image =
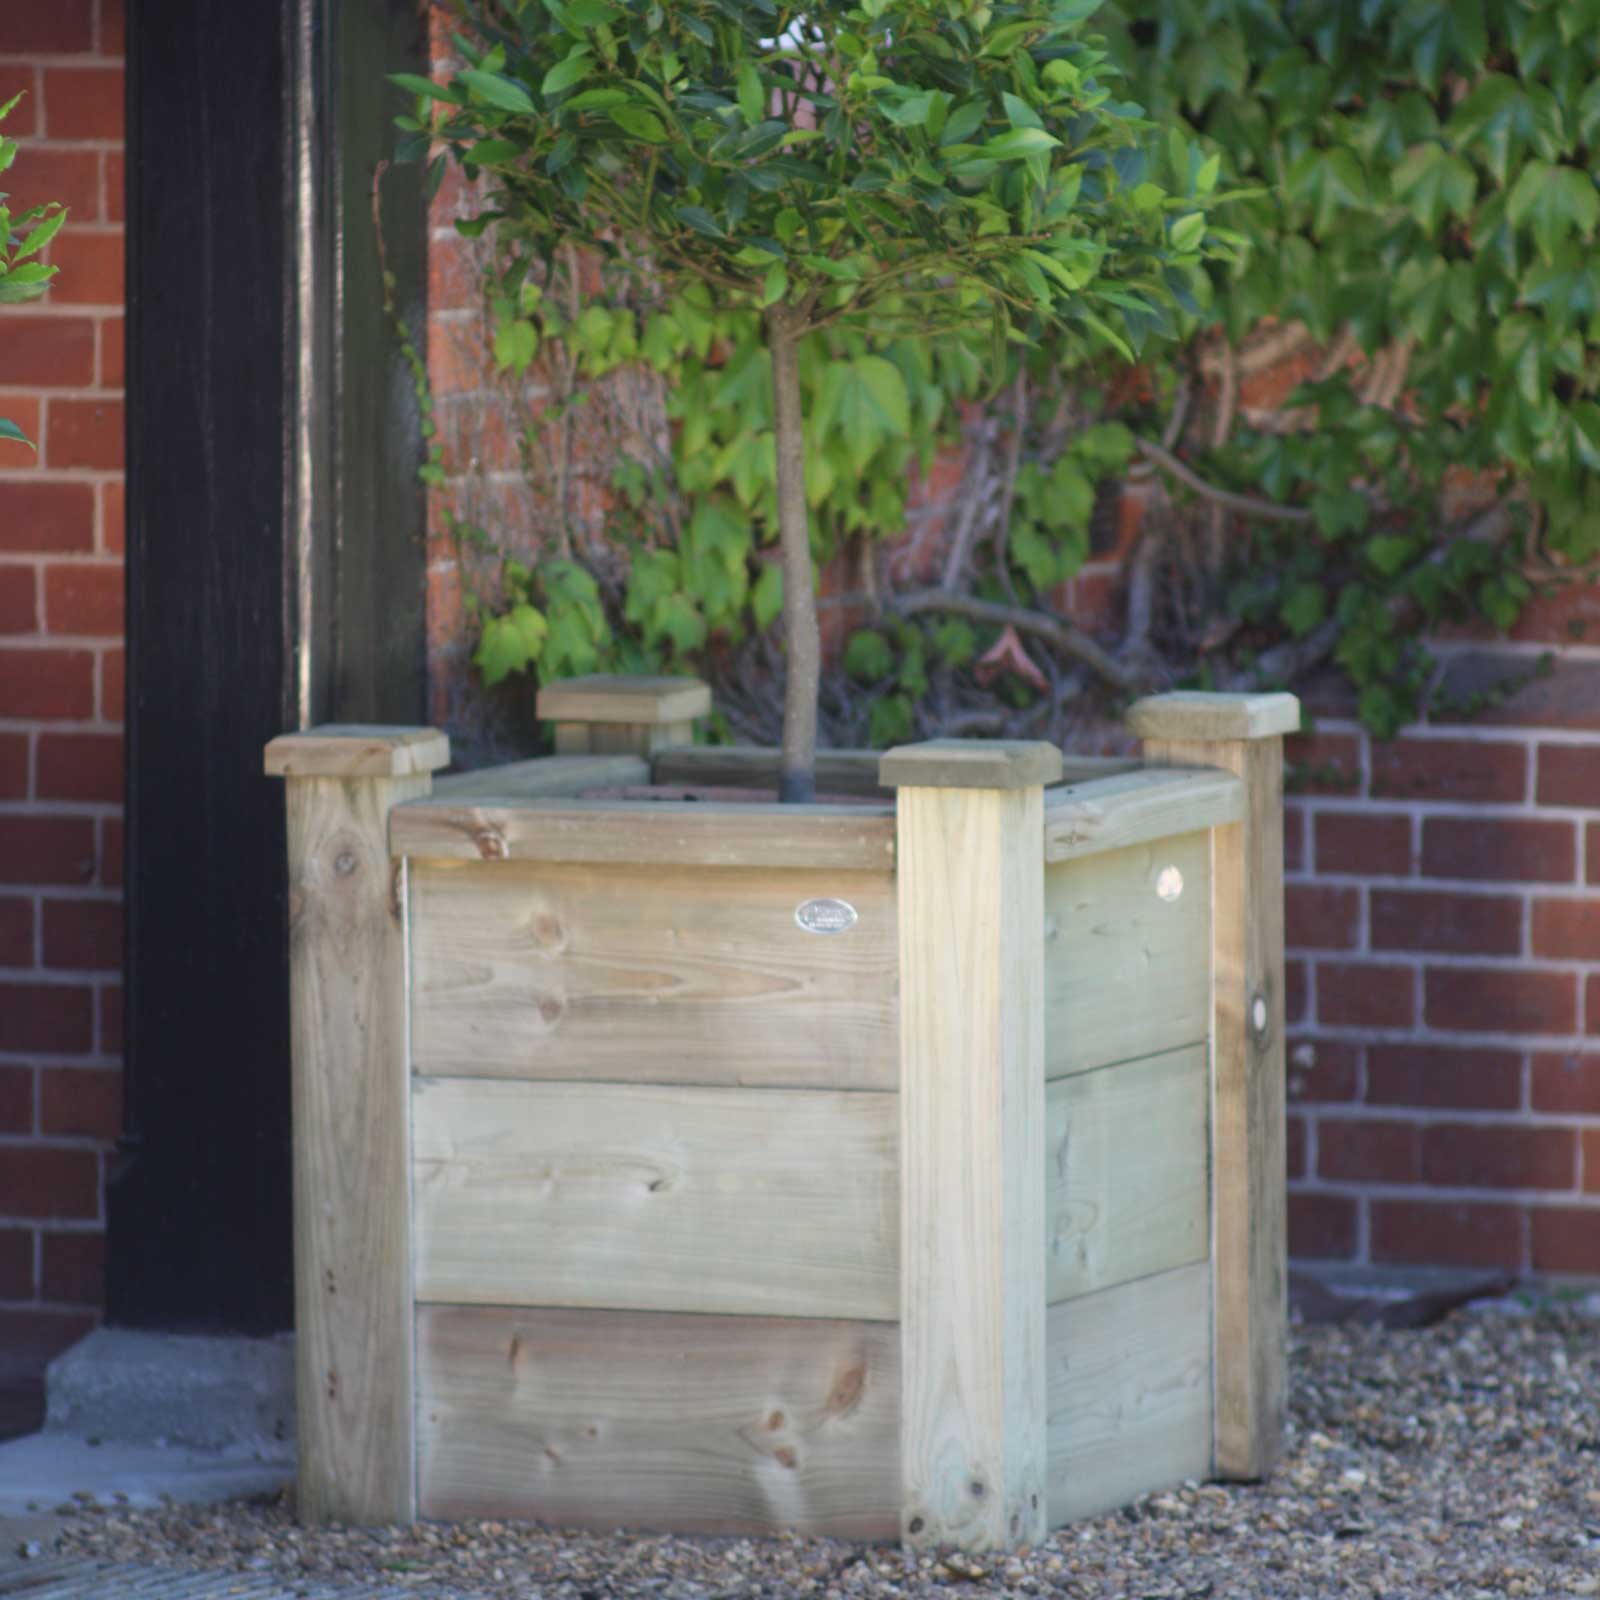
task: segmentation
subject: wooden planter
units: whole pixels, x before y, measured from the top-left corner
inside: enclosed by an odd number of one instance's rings
[[[1048,1528],[1183,1478],[1259,1476],[1277,1456],[1285,1390],[1281,737],[1299,718],[1292,696],[1162,695],[1132,708],[1147,762],[1069,762],[1050,745],[949,742],[823,757],[819,785],[847,798],[813,806],[593,797],[593,789],[774,780],[775,756],[686,745],[706,691],[678,680],[585,680],[544,694],[564,755],[433,782],[448,745],[434,730],[327,728],[274,740],[266,769],[289,779],[301,1515],[366,1523],[480,1515],[603,1528],[815,1532],[987,1549],[1035,1543]]]

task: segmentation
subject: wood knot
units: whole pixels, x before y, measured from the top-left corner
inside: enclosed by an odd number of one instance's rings
[[[536,1003],[539,1016],[542,1022],[549,1026],[554,1026],[560,1019],[564,1010],[564,1003],[560,997],[552,994],[540,994]]]
[[[769,1431],[778,1431],[783,1427],[785,1420],[784,1414],[778,1410],[774,1410],[767,1420],[766,1425]]]
[[[474,844],[481,858],[486,860],[505,859],[509,856],[509,848],[505,839],[498,829],[486,826],[473,834]]]
[[[354,850],[346,849],[339,852],[334,861],[333,868],[335,876],[342,878],[348,877],[356,871],[358,864],[358,859]]]
[[[782,1467],[792,1470],[798,1466],[798,1458],[796,1453],[791,1447],[783,1446],[775,1450],[774,1458]]]

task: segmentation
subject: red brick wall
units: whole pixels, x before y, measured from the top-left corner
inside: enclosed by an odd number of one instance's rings
[[[51,251],[61,273],[44,301],[0,309],[0,413],[23,425],[40,448],[0,444],[0,1181],[0,1309],[8,1325],[81,1327],[102,1298],[103,1166],[119,1125],[123,682],[123,145],[123,0],[53,0],[0,6],[0,100],[27,91],[5,128],[22,146],[6,181],[14,208],[53,198],[70,206],[71,218]]]

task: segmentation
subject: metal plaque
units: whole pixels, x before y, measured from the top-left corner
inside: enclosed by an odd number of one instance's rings
[[[839,934],[847,931],[855,925],[858,919],[857,910],[848,902],[838,898],[820,897],[803,902],[795,911],[795,921],[802,930],[815,934]]]

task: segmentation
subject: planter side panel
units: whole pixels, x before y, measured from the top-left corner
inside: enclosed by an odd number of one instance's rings
[[[1052,1079],[1203,1042],[1210,1034],[1211,836],[1205,830],[1049,866],[1045,874],[1045,983],[1046,1077]]]
[[[421,1307],[418,1315],[420,1510],[425,1517],[532,1517],[561,1526],[769,1534],[785,1529],[853,1538],[891,1538],[899,1527],[899,1352],[897,1327],[882,1323],[491,1308]]]
[[[416,861],[412,873],[412,1016],[414,1069],[434,1075],[893,1090],[898,1079],[895,881],[889,873],[524,863]],[[823,897],[845,901],[857,912],[856,924],[839,934],[807,933],[795,920],[798,906]]]

